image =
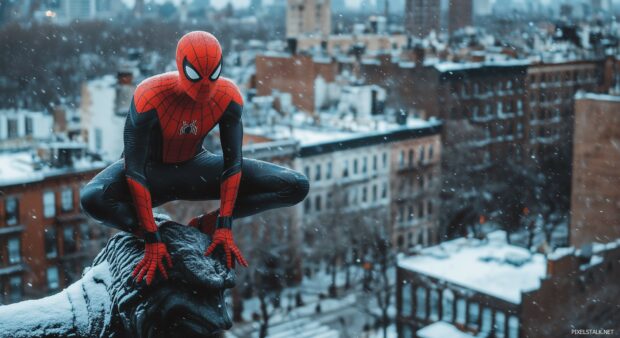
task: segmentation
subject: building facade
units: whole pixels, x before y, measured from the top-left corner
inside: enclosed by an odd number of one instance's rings
[[[287,0],[286,19],[286,37],[293,37],[302,35],[327,36],[331,33],[331,0]]]
[[[572,184],[570,242],[574,247],[580,247],[592,242],[610,242],[620,237],[620,193],[617,188],[620,183],[620,154],[617,143],[620,135],[620,96],[581,93],[576,95],[575,110],[575,129],[573,147]]]
[[[397,325],[399,336],[403,338],[424,337],[446,337],[441,335],[428,335],[428,329],[440,323],[467,337],[539,338],[567,337],[574,334],[573,329],[603,328],[616,331],[620,329],[615,301],[620,291],[617,281],[620,277],[617,267],[620,253],[620,241],[595,245],[588,251],[563,248],[547,256],[505,243],[505,232],[490,233],[486,239],[461,238],[443,243],[438,246],[423,249],[415,255],[399,259],[397,270]]]
[[[406,0],[405,5],[405,32],[409,35],[420,39],[425,37],[432,31],[439,33],[441,20],[441,0]]]
[[[102,168],[103,164],[82,162],[78,165],[37,169],[31,153],[0,154],[2,164],[0,184],[0,284],[0,304],[7,304],[33,298],[39,298],[59,290],[80,278],[82,271],[103,246],[110,234],[110,230],[100,226],[93,226],[81,212],[79,202],[79,190],[86,183]]]

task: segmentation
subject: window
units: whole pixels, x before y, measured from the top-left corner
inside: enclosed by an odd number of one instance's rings
[[[321,207],[322,205],[321,200],[321,196],[319,195],[318,194],[315,198],[315,207],[316,211],[321,211]]]
[[[8,239],[8,256],[9,264],[15,264],[20,262],[21,260],[20,245],[20,239],[16,237]]]
[[[453,307],[454,295],[452,291],[448,289],[447,289],[443,291],[442,304],[442,320],[446,321],[447,322],[452,322],[453,320]]]
[[[474,302],[470,302],[468,308],[468,323],[469,327],[475,329],[478,327],[479,315],[479,304]]]
[[[418,206],[418,212],[419,218],[424,218],[424,203],[422,202],[420,202]]]
[[[315,167],[315,179],[316,181],[320,181],[321,179],[321,165],[319,164],[318,163]]]
[[[59,274],[58,269],[56,266],[52,266],[48,268],[47,269],[47,281],[48,289],[51,290],[55,290],[59,288]]]
[[[387,154],[385,151],[382,155],[382,162],[383,168],[387,168]]]
[[[411,204],[408,208],[408,221],[411,222],[413,221],[414,213],[413,207]]]
[[[343,171],[343,175],[341,176],[346,177],[348,177],[349,173],[348,172],[348,162],[349,164],[348,160],[345,160],[344,162]]]
[[[19,222],[18,199],[14,197],[10,197],[5,199],[5,220],[7,225],[15,225]]]
[[[61,202],[62,210],[66,212],[66,211],[70,211],[73,210],[73,191],[71,187],[66,187],[68,188],[63,189],[61,193]]]
[[[433,159],[434,154],[433,145],[429,145],[428,150],[428,159],[431,160]]]
[[[48,191],[44,193],[43,198],[44,209],[43,213],[45,218],[53,217],[55,214],[55,195],[53,191]]]
[[[80,225],[80,232],[81,240],[83,241],[87,241],[91,239],[90,230],[90,228],[88,224],[84,223]]]
[[[365,185],[362,189],[362,202],[366,203],[367,201],[367,188]]]
[[[45,247],[46,257],[49,258],[53,258],[57,257],[57,249],[56,232],[54,227],[49,227],[45,229],[44,233]]]
[[[332,162],[328,162],[327,164],[326,171],[326,179],[328,179],[328,180],[332,178]]]
[[[401,150],[399,157],[399,167],[402,168],[405,166],[405,151],[403,150]]]
[[[310,179],[311,175],[310,174],[310,166],[305,166],[304,169],[304,173],[307,178]]]
[[[385,182],[383,182],[382,187],[381,198],[383,199],[387,198],[387,183]]]
[[[367,157],[364,157],[362,163],[362,173],[365,174],[367,173],[368,159]]]
[[[412,148],[410,151],[409,149],[408,159],[409,167],[413,167],[414,165],[414,151]]]
[[[430,320],[437,321],[439,318],[439,294],[437,290],[431,290],[430,295],[430,315],[429,313]]]
[[[376,172],[378,168],[378,159],[376,153],[374,156],[373,154],[373,158],[372,169],[375,173]]]
[[[490,308],[486,307],[485,306],[482,312],[481,332],[485,333],[489,333],[491,331],[492,319],[492,312]]]
[[[63,230],[64,254],[71,253],[75,252],[77,247],[76,248],[76,244],[75,233],[73,227],[65,227]]]
[[[419,286],[416,290],[416,317],[420,319],[426,319],[426,289],[423,287]]]
[[[18,137],[18,121],[15,119],[7,119],[7,127],[8,125],[7,134],[8,138],[10,139]]]
[[[412,338],[413,336],[412,329],[406,324],[405,323],[402,327],[402,334],[403,338]]]
[[[102,149],[103,143],[103,133],[101,129],[99,128],[95,128],[95,149],[100,150]]]
[[[330,209],[332,207],[333,199],[333,193],[330,191],[328,191],[326,197],[326,202],[325,207],[326,209]]]
[[[33,119],[31,116],[27,116],[25,119],[25,134],[28,135],[33,135]]]
[[[495,314],[495,320],[494,327],[496,335],[499,338],[503,338],[505,334],[505,315],[502,311],[497,311]]]
[[[519,320],[516,316],[512,315],[509,317],[508,324],[508,338],[518,338],[519,336]]]
[[[9,301],[12,303],[22,300],[22,278],[19,276],[14,276],[9,279],[10,290]]]
[[[466,316],[466,303],[465,299],[461,298],[459,298],[456,303],[456,322],[461,324],[465,324]]]
[[[433,202],[429,201],[427,203],[427,213],[429,216],[432,215],[433,210],[432,203]]]
[[[378,189],[376,184],[372,186],[372,201],[375,202],[377,201],[378,197]]]
[[[311,211],[311,200],[310,198],[306,198],[304,202],[304,212],[306,213],[310,213]]]
[[[412,302],[411,285],[407,283],[403,283],[402,294],[402,304],[401,315],[404,316],[411,316]]]
[[[420,146],[419,151],[419,161],[421,164],[424,163],[425,159],[425,151],[424,146]]]
[[[354,175],[358,174],[358,160],[356,159],[354,159],[353,164],[353,173]]]

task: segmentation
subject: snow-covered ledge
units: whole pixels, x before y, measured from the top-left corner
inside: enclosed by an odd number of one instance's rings
[[[28,301],[0,307],[0,337],[22,338],[31,337],[105,337],[113,338],[128,337],[208,337],[216,332],[230,328],[231,323],[223,297],[223,291],[234,286],[234,273],[226,268],[221,260],[203,256],[210,238],[191,227],[169,222],[160,227],[162,237],[168,246],[173,262],[169,280],[158,279],[150,286],[136,285],[132,282],[131,273],[133,268],[141,258],[143,250],[143,242],[130,235],[121,233],[114,236],[94,260],[92,267],[86,270],[81,279],[59,293],[42,299]]]

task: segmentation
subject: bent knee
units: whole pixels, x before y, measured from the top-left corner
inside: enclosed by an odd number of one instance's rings
[[[80,192],[80,204],[83,211],[93,218],[98,219],[100,215],[105,213],[105,209],[103,195],[103,188],[101,185],[93,184],[87,184]]]
[[[285,203],[291,206],[299,203],[305,199],[308,194],[309,190],[309,182],[308,178],[304,175],[296,171],[290,171],[283,177],[287,184],[285,188],[281,191],[281,195],[283,198]]]

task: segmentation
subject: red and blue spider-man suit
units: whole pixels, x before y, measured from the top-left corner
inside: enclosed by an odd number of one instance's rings
[[[205,254],[210,255],[218,245],[224,249],[228,267],[233,267],[236,259],[243,267],[248,265],[234,242],[231,230],[232,219],[257,213],[272,208],[294,205],[304,199],[308,191],[308,181],[305,176],[295,171],[266,162],[242,158],[242,143],[243,131],[241,119],[243,101],[239,90],[231,80],[221,77],[222,55],[220,44],[214,36],[206,32],[195,31],[184,35],[177,45],[176,60],[178,72],[170,72],[146,79],[136,88],[126,122],[124,134],[124,157],[101,172],[83,189],[81,201],[83,210],[101,223],[141,235],[145,238],[145,254],[134,270],[134,276],[139,281],[145,277],[147,284],[151,283],[158,269],[167,278],[165,263],[171,265],[170,257],[159,235],[151,208],[173,200],[193,200],[220,199],[220,209],[194,218],[189,224],[214,237]],[[202,148],[203,139],[218,124],[223,156],[210,153]]]

